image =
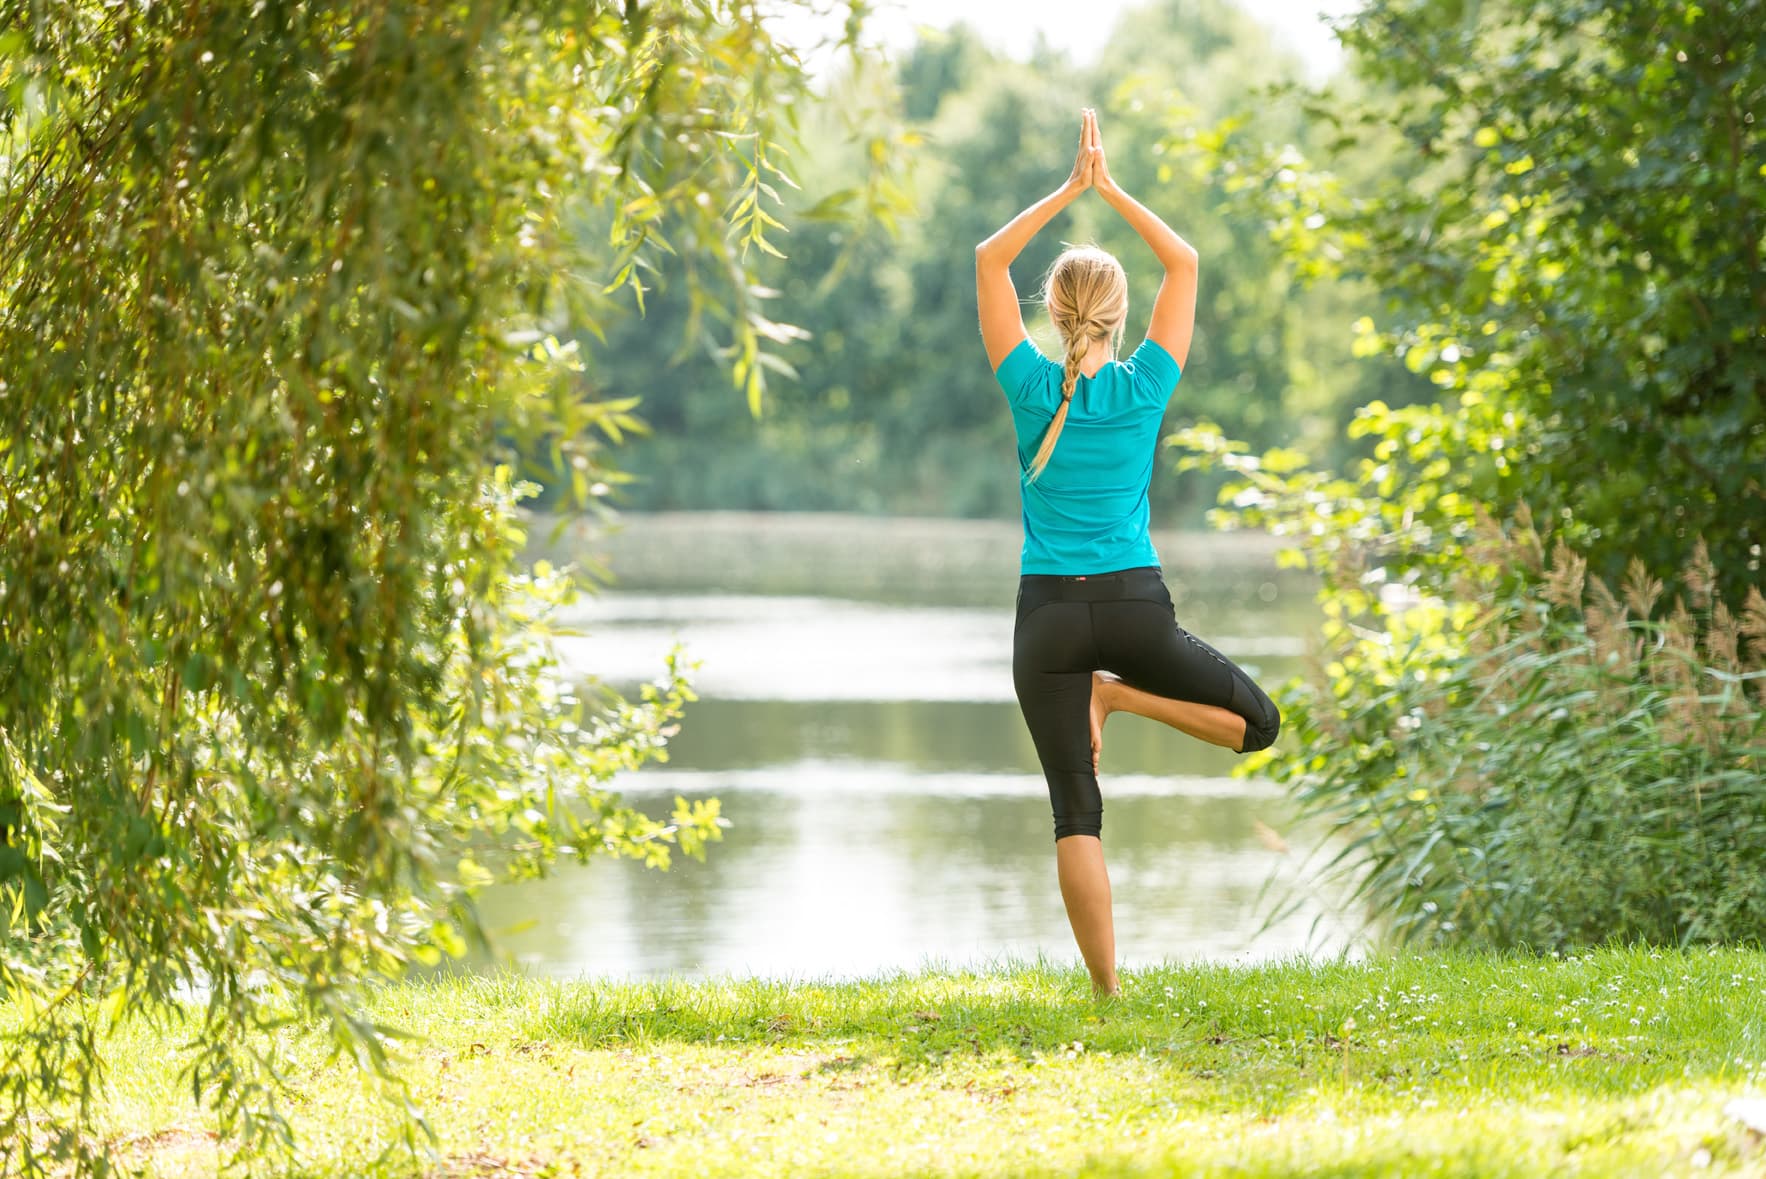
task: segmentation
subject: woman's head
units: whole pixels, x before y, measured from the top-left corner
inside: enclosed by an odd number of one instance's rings
[[[1126,317],[1128,296],[1125,273],[1119,262],[1107,252],[1093,246],[1073,246],[1058,256],[1045,281],[1044,300],[1053,325],[1071,354],[1077,347],[1081,358],[1095,340],[1109,338],[1119,343]]]
[[[1057,258],[1045,281],[1043,296],[1050,318],[1064,345],[1062,401],[1029,468],[1029,477],[1033,482],[1045,469],[1066,419],[1082,362],[1096,341],[1110,339],[1114,351],[1120,344],[1126,318],[1128,299],[1125,274],[1119,262],[1107,252],[1092,246],[1070,247]]]

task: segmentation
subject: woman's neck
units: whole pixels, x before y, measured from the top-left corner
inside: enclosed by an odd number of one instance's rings
[[[1114,349],[1110,338],[1094,340],[1087,354],[1081,359],[1080,372],[1089,378],[1113,358]]]

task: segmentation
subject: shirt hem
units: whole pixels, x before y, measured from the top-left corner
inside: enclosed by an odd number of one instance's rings
[[[1082,567],[1050,563],[1020,562],[1020,576],[1098,576],[1130,569],[1147,568],[1162,569],[1162,563],[1156,554],[1148,554],[1145,560],[1134,556],[1120,561]]]

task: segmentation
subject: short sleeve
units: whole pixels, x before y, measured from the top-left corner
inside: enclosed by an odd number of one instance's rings
[[[1037,349],[1028,337],[1016,345],[1001,363],[995,374],[997,380],[1011,405],[1021,405],[1029,400],[1043,371],[1051,364]]]
[[[1133,383],[1137,401],[1163,405],[1168,399],[1181,377],[1181,367],[1165,348],[1149,337],[1144,340],[1130,357],[1129,364],[1133,371]]]

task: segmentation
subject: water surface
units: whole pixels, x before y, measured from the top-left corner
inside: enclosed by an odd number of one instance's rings
[[[1010,956],[1078,960],[1056,886],[1048,795],[1011,692],[1010,647],[1016,528],[1007,524],[719,515],[633,518],[615,539],[571,532],[547,539],[551,558],[606,559],[623,577],[616,588],[584,601],[562,650],[573,670],[621,686],[655,676],[673,644],[687,648],[698,693],[665,766],[647,768],[617,783],[628,802],[662,815],[677,797],[718,797],[730,826],[702,864],[682,858],[665,874],[610,860],[489,891],[483,907],[503,952],[528,968],[561,976],[854,976],[939,962],[973,964]],[[1119,953],[1125,963],[1259,958],[1342,946],[1343,928],[1315,898],[1266,927],[1272,877],[1283,895],[1304,884],[1302,868],[1263,837],[1291,824],[1284,800],[1270,784],[1230,776],[1236,757],[1136,717],[1116,716],[1106,733],[1104,838],[1115,896]],[[1267,545],[1197,536],[1158,538],[1181,619],[1271,687],[1296,672],[1312,617],[1308,584],[1276,569]]]

